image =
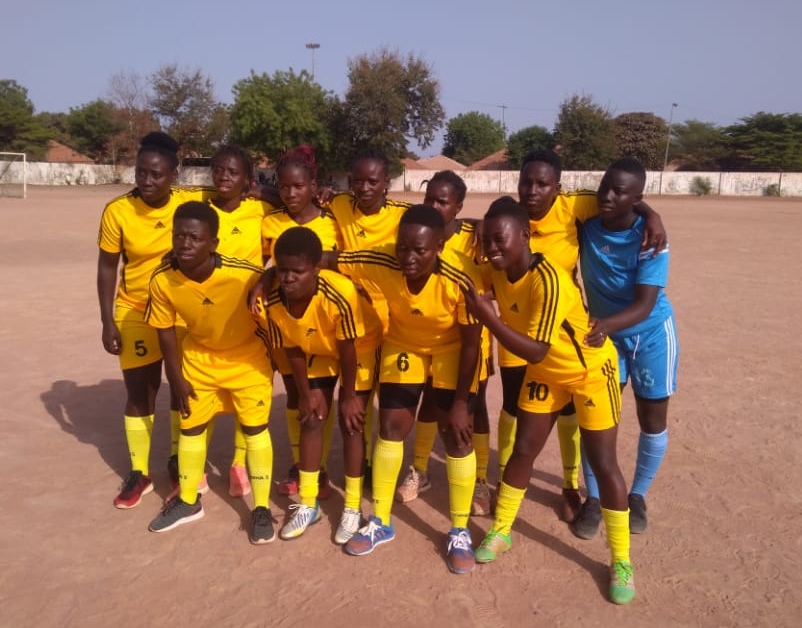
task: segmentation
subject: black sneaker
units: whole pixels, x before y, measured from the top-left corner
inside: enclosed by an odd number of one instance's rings
[[[598,534],[600,522],[602,518],[600,502],[597,498],[588,497],[582,505],[579,514],[570,527],[573,533],[579,538],[587,540],[592,539]]]
[[[265,544],[274,541],[276,537],[276,532],[273,525],[274,521],[271,511],[265,507],[256,507],[252,512],[250,527],[250,542],[253,544]]]
[[[163,532],[171,530],[176,527],[196,520],[201,518],[205,515],[199,496],[195,504],[188,504],[180,499],[180,497],[175,497],[166,504],[159,515],[153,520],[149,526],[149,530],[153,532]]]
[[[647,526],[646,504],[645,499],[642,495],[632,493],[628,495],[629,509],[629,525],[631,534],[641,534],[646,532]]]

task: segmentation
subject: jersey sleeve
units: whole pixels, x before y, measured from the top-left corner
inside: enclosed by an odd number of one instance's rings
[[[598,203],[595,192],[587,191],[581,191],[569,197],[572,201],[572,210],[575,219],[582,223],[599,214]]]
[[[155,274],[150,281],[148,303],[147,301],[145,312],[145,319],[148,324],[158,329],[167,329],[174,326],[176,321],[176,312],[162,285],[164,278],[163,274]]]
[[[122,250],[122,227],[117,213],[111,206],[107,206],[104,210],[101,219],[98,238],[98,245],[101,250],[110,253],[120,253]]]
[[[570,298],[566,291],[574,287],[568,275],[561,275],[558,269],[546,261],[542,261],[531,271],[536,275],[532,282],[532,315],[529,322],[528,335],[536,341],[551,345],[570,309]]]
[[[654,255],[654,248],[648,250],[639,252],[638,261],[638,266],[635,279],[635,285],[643,285],[656,286],[665,288],[667,284],[669,261],[669,248],[667,244],[664,250]]]
[[[381,285],[383,276],[386,272],[384,268],[393,268],[397,266],[397,262],[394,257],[388,253],[370,250],[355,250],[353,251],[340,251],[338,258],[338,271],[358,282],[367,282],[377,286]]]
[[[328,282],[321,282],[321,289],[329,300],[332,318],[335,322],[335,336],[337,340],[355,340],[365,334],[363,310],[357,291],[353,284],[345,280],[336,287]]]

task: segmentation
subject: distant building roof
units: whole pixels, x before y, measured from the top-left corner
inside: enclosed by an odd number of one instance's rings
[[[432,170],[465,170],[467,166],[443,155],[437,155],[432,157],[419,160],[418,163],[422,165],[424,168]]]
[[[509,170],[510,166],[507,160],[506,149],[501,149],[470,165],[467,169],[472,171],[503,170]]]
[[[48,141],[48,148],[46,156],[46,161],[56,163],[94,163],[94,160],[55,140]]]

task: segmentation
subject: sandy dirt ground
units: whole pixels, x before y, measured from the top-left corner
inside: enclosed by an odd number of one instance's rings
[[[116,358],[103,352],[95,290],[96,234],[102,206],[124,188],[31,188],[27,199],[0,199],[6,241],[0,252],[2,338],[0,454],[3,499],[0,508],[0,624],[4,626],[318,626],[484,626],[557,625],[611,626],[798,626],[802,608],[802,425],[798,415],[802,341],[791,325],[802,310],[799,270],[802,266],[802,200],[650,198],[670,231],[672,257],[669,296],[676,310],[681,348],[679,391],[670,406],[670,445],[665,463],[649,496],[649,531],[631,539],[638,595],[628,608],[606,602],[608,552],[603,535],[591,541],[578,540],[556,516],[561,482],[556,434],[538,461],[513,536],[514,550],[467,576],[450,575],[444,561],[448,516],[444,457],[438,444],[430,468],[436,486],[415,502],[393,508],[397,539],[366,557],[349,557],[331,540],[342,505],[342,463],[336,438],[330,467],[339,491],[323,505],[324,519],[298,540],[254,547],[246,539],[250,501],[227,496],[227,470],[231,453],[231,420],[220,419],[211,449],[205,519],[163,535],[146,531],[169,487],[164,463],[169,455],[166,384],[160,395],[151,464],[157,490],[131,511],[114,510],[111,500],[129,467],[122,423],[124,391]],[[282,387],[277,378],[271,421],[277,480],[289,466]],[[628,483],[633,473],[637,428],[631,393],[627,393],[619,443],[620,459]],[[467,202],[465,215],[479,216],[493,198],[477,196]],[[476,545],[491,524],[490,518],[474,518],[469,525]],[[291,502],[273,493],[271,509],[281,524]],[[498,416],[500,383],[492,379],[489,391],[490,416]],[[489,478],[496,482],[495,436]]]

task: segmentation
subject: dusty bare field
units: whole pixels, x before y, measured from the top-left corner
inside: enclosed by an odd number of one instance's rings
[[[95,293],[96,232],[102,206],[124,188],[30,188],[27,200],[0,199],[6,237],[0,256],[2,337],[0,451],[3,502],[0,511],[0,624],[4,626],[239,626],[517,626],[522,625],[645,626],[797,626],[802,612],[802,431],[798,413],[802,339],[791,327],[802,308],[799,271],[802,266],[802,200],[649,198],[662,215],[671,235],[672,261],[669,295],[676,310],[681,348],[679,390],[670,409],[670,443],[666,461],[649,496],[650,531],[631,540],[638,595],[628,608],[606,602],[608,552],[602,536],[593,541],[579,541],[557,517],[560,465],[555,435],[535,468],[521,515],[513,530],[513,551],[469,576],[449,575],[443,558],[448,519],[445,467],[439,445],[431,469],[437,486],[418,501],[394,508],[397,540],[362,558],[349,557],[331,541],[343,501],[339,493],[323,504],[324,520],[296,541],[251,547],[244,529],[251,503],[227,496],[227,471],[231,449],[230,420],[220,420],[210,454],[210,494],[204,497],[205,519],[160,536],[146,530],[169,486],[164,465],[168,454],[166,385],[161,395],[151,463],[157,490],[130,512],[113,509],[112,498],[128,466],[122,423],[124,392],[116,358],[102,351]],[[278,379],[271,421],[278,479],[288,467],[283,390]],[[625,478],[631,479],[638,431],[631,394],[627,393],[619,447]],[[493,197],[470,198],[465,215],[480,216]],[[477,545],[492,520],[476,517],[470,524]],[[281,523],[290,502],[273,494],[272,509]],[[498,415],[500,384],[490,383],[490,416]],[[331,468],[338,486],[342,471],[336,440]],[[495,482],[495,450],[491,459],[491,482]]]

